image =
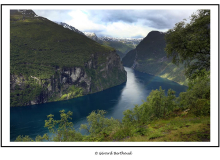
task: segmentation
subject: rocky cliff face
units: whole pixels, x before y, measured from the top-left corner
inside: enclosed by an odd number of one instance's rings
[[[97,61],[97,55],[92,55],[90,60],[84,64],[84,67],[73,67],[69,68],[67,67],[61,68],[57,68],[54,75],[47,79],[41,79],[37,77],[32,76],[26,77],[22,75],[15,75],[11,74],[10,77],[11,101],[11,106],[19,106],[39,104],[49,102],[70,99],[104,90],[111,87],[121,84],[126,81],[126,72],[123,67],[119,57],[114,51],[108,54],[105,62],[99,65]]]

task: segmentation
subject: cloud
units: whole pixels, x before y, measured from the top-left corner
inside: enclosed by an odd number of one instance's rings
[[[95,22],[108,23],[118,22],[121,21],[127,23],[132,23],[137,21],[137,20],[136,16],[130,16],[133,14],[130,12],[135,12],[131,10],[89,10],[89,18],[93,19]]]
[[[195,10],[145,10],[89,10],[89,18],[98,23],[110,24],[115,22],[119,22],[130,23],[138,25],[142,25],[141,23],[137,23],[142,21],[143,24],[148,26],[149,27],[153,27],[156,29],[167,29],[173,27],[174,27],[175,23],[176,23],[184,19],[184,18],[188,18]]]
[[[72,17],[67,14],[72,10],[34,10],[35,13],[39,16],[45,17],[50,20],[52,21],[56,21],[61,22],[67,21],[72,19]]]
[[[144,37],[152,30],[156,30],[164,32],[174,27],[176,23],[180,22],[181,21],[185,18],[187,19],[192,13],[196,11],[197,10],[86,10],[88,19],[94,23],[104,26],[106,28],[105,32],[106,35],[110,35],[120,37],[125,37],[126,35],[130,37],[139,37],[140,35]],[[103,34],[104,34],[103,32],[99,32]]]
[[[141,37],[139,36],[145,37],[151,30],[156,30],[164,32],[174,27],[176,23],[181,22],[184,18],[188,18],[192,13],[197,10],[138,10],[130,10],[132,9],[122,10],[109,9],[107,10],[93,10],[77,9],[75,10],[35,10],[37,15],[43,16],[53,21],[64,22],[76,28],[81,31],[86,32],[95,32],[99,36],[106,35],[114,37]]]
[[[106,30],[107,27],[104,25],[100,23],[96,23],[91,20],[87,14],[87,12],[83,10],[73,10],[67,14],[71,17],[71,20],[66,21],[64,21],[68,24],[73,26],[78,29],[82,31],[93,31],[100,32],[102,30]]]
[[[143,26],[133,24],[125,23],[121,21],[117,22],[114,22],[109,25],[108,26],[106,29],[106,33],[108,33],[112,35],[114,37],[134,37],[138,35],[142,35],[142,37],[145,37],[147,34],[151,29],[148,27],[141,27]]]
[[[160,10],[156,11],[151,11],[149,12],[147,17],[146,18],[145,25],[152,27],[156,29],[170,29],[174,27],[176,23],[177,23],[183,20],[184,19],[188,19],[190,15],[194,12],[196,11],[194,10],[163,10]]]

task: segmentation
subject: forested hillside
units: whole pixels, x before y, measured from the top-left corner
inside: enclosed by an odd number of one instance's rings
[[[131,50],[135,48],[134,47],[132,44],[127,44],[122,42],[116,41],[102,41],[102,44],[106,46],[112,47],[116,49],[116,53],[119,55],[121,59]]]
[[[81,130],[87,131],[89,135],[82,135],[81,133],[74,130],[72,122],[69,122],[73,113],[69,111],[60,110],[61,120],[56,120],[52,118],[55,117],[51,114],[46,117],[49,118],[45,121],[45,125],[54,136],[51,137],[46,134],[37,136],[35,140],[34,140],[28,136],[18,136],[16,141],[41,141],[45,140],[52,141],[59,141],[106,142],[116,142],[137,141],[146,142],[150,141],[175,142],[210,142],[210,59],[208,58],[210,55],[210,10],[198,10],[196,14],[192,14],[190,23],[181,22],[177,23],[175,27],[167,32],[166,37],[166,50],[169,56],[171,56],[173,63],[180,64],[184,63],[186,72],[185,76],[189,79],[188,90],[185,92],[180,93],[179,97],[175,97],[175,90],[168,89],[167,95],[161,87],[155,90],[152,90],[150,94],[141,105],[137,105],[132,109],[125,110],[123,120],[119,121],[113,118],[106,118],[105,116],[106,112],[102,110],[94,111],[87,117],[87,123],[80,126]]]
[[[126,73],[121,63],[120,58],[115,52],[113,48],[102,45],[90,39],[85,36],[72,31],[57,24],[43,17],[39,17],[31,10],[11,10],[10,23],[10,87],[11,91],[10,96],[11,106],[19,106],[43,103],[53,101],[69,99],[91,93],[97,92],[122,83],[126,81]]]

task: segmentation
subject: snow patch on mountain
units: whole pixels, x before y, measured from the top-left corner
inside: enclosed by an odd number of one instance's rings
[[[99,39],[96,35],[95,33],[91,32],[83,32],[87,37],[95,41],[99,41]]]
[[[59,25],[64,26],[62,27],[67,28],[75,32],[85,36],[85,34],[74,27],[66,23],[62,22],[59,22],[53,21]]]
[[[96,36],[96,34],[92,32],[82,32],[87,36]]]
[[[98,42],[98,41],[102,40],[100,41],[116,41],[126,43],[131,43],[135,45],[139,44],[143,39],[144,38],[118,38],[103,36],[104,37],[99,37],[93,32],[82,32],[77,29],[76,28],[72,26],[67,24],[68,23],[60,22],[59,22],[53,21],[59,25],[61,25],[65,28],[67,28],[75,32],[88,37],[89,38]]]

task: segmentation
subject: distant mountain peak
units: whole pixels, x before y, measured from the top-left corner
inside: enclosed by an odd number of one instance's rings
[[[68,23],[53,21],[59,25],[64,26],[62,27],[67,28],[75,32],[85,36],[85,34],[74,27],[68,24],[66,24]]]
[[[97,35],[93,32],[82,32],[86,35],[96,36]]]
[[[87,37],[95,41],[98,41],[99,39],[95,33],[93,32],[83,32]]]

